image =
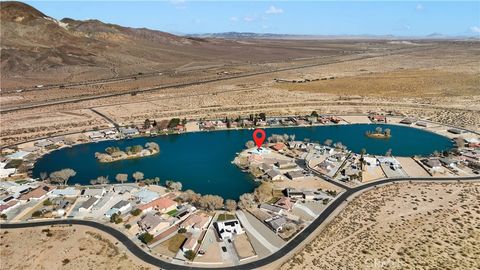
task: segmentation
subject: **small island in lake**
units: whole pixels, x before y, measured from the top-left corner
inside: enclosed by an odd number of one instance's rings
[[[148,142],[145,144],[145,148],[140,145],[130,146],[132,147],[126,147],[124,151],[117,147],[109,147],[105,149],[105,153],[95,152],[95,156],[99,162],[106,163],[118,161],[128,159],[140,158],[149,156],[154,155],[160,152],[159,144],[152,142]]]
[[[378,127],[374,130],[376,131],[367,131],[365,135],[370,138],[384,139],[388,139],[391,138],[391,130],[389,129],[382,130],[382,128],[380,127]]]

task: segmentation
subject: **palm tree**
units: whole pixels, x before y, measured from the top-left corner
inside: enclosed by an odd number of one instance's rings
[[[363,166],[364,156],[366,153],[366,149],[364,148],[362,148],[360,154],[361,152],[360,165],[360,169],[363,170]]]
[[[153,179],[156,185],[159,185],[160,179],[159,177],[156,177]]]

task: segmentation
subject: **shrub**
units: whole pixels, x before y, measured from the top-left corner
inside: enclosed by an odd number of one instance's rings
[[[193,261],[193,258],[194,260],[196,254],[195,253],[195,252],[191,250],[187,250],[185,253],[185,257],[190,260]]]
[[[184,228],[180,228],[178,231],[178,233],[185,233],[188,231]]]
[[[48,206],[52,205],[52,203],[50,199],[46,199],[43,203],[44,206]]]
[[[147,244],[153,240],[153,235],[150,234],[146,232],[147,233],[144,233],[139,236],[139,240],[143,242],[145,244]]]
[[[125,228],[128,229],[130,229],[131,228],[131,224],[125,224]]]
[[[32,217],[41,217],[42,216],[42,212],[37,210],[38,211],[36,211],[32,213]]]
[[[137,208],[133,210],[132,209],[131,213],[133,216],[137,216],[141,214],[142,212],[142,210]]]

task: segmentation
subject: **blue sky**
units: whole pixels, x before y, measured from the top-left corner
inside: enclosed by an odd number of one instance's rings
[[[202,1],[174,0],[172,1],[148,1],[144,2],[116,1],[106,1],[102,2],[92,1],[79,2],[75,1],[26,1],[31,5],[48,15],[57,19],[68,17],[75,19],[98,19],[105,22],[134,27],[142,27],[175,33],[246,32],[292,34],[337,35],[360,35],[364,34],[383,35],[390,34],[400,36],[421,36],[437,33],[448,35],[459,35],[480,36],[480,1],[463,2],[453,1],[434,2],[430,1],[375,1],[365,2],[361,1],[345,2],[315,1]]]

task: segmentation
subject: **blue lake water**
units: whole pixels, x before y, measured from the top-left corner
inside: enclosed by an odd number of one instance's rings
[[[77,172],[76,176],[69,180],[69,184],[89,184],[90,180],[102,176],[108,176],[113,184],[117,173],[128,173],[132,182],[131,175],[137,171],[143,172],[146,178],[160,177],[162,184],[167,180],[173,180],[182,182],[184,190],[190,189],[202,194],[214,194],[219,195],[226,199],[237,199],[243,193],[250,192],[255,188],[256,184],[250,175],[241,171],[231,162],[244,147],[245,143],[252,138],[253,130],[229,130],[225,131],[203,132],[114,141],[109,141],[79,145],[55,151],[40,158],[35,165],[33,172],[34,177],[38,177],[41,172],[49,173],[65,168],[72,168]],[[447,138],[439,135],[414,128],[392,125],[357,124],[353,125],[344,125],[309,127],[281,128],[266,128],[267,137],[273,134],[295,134],[298,141],[308,137],[313,142],[323,142],[327,139],[331,139],[335,142],[341,142],[351,150],[358,153],[363,147],[371,154],[383,154],[391,148],[394,156],[426,155],[451,148],[453,143]],[[110,163],[99,163],[94,157],[95,152],[104,152],[108,146],[117,146],[123,149],[128,146],[143,144],[150,141],[158,143],[160,147],[160,154],[140,159],[126,160]],[[378,126],[391,129],[392,138],[388,139],[373,139],[365,136],[365,131],[374,130]]]

